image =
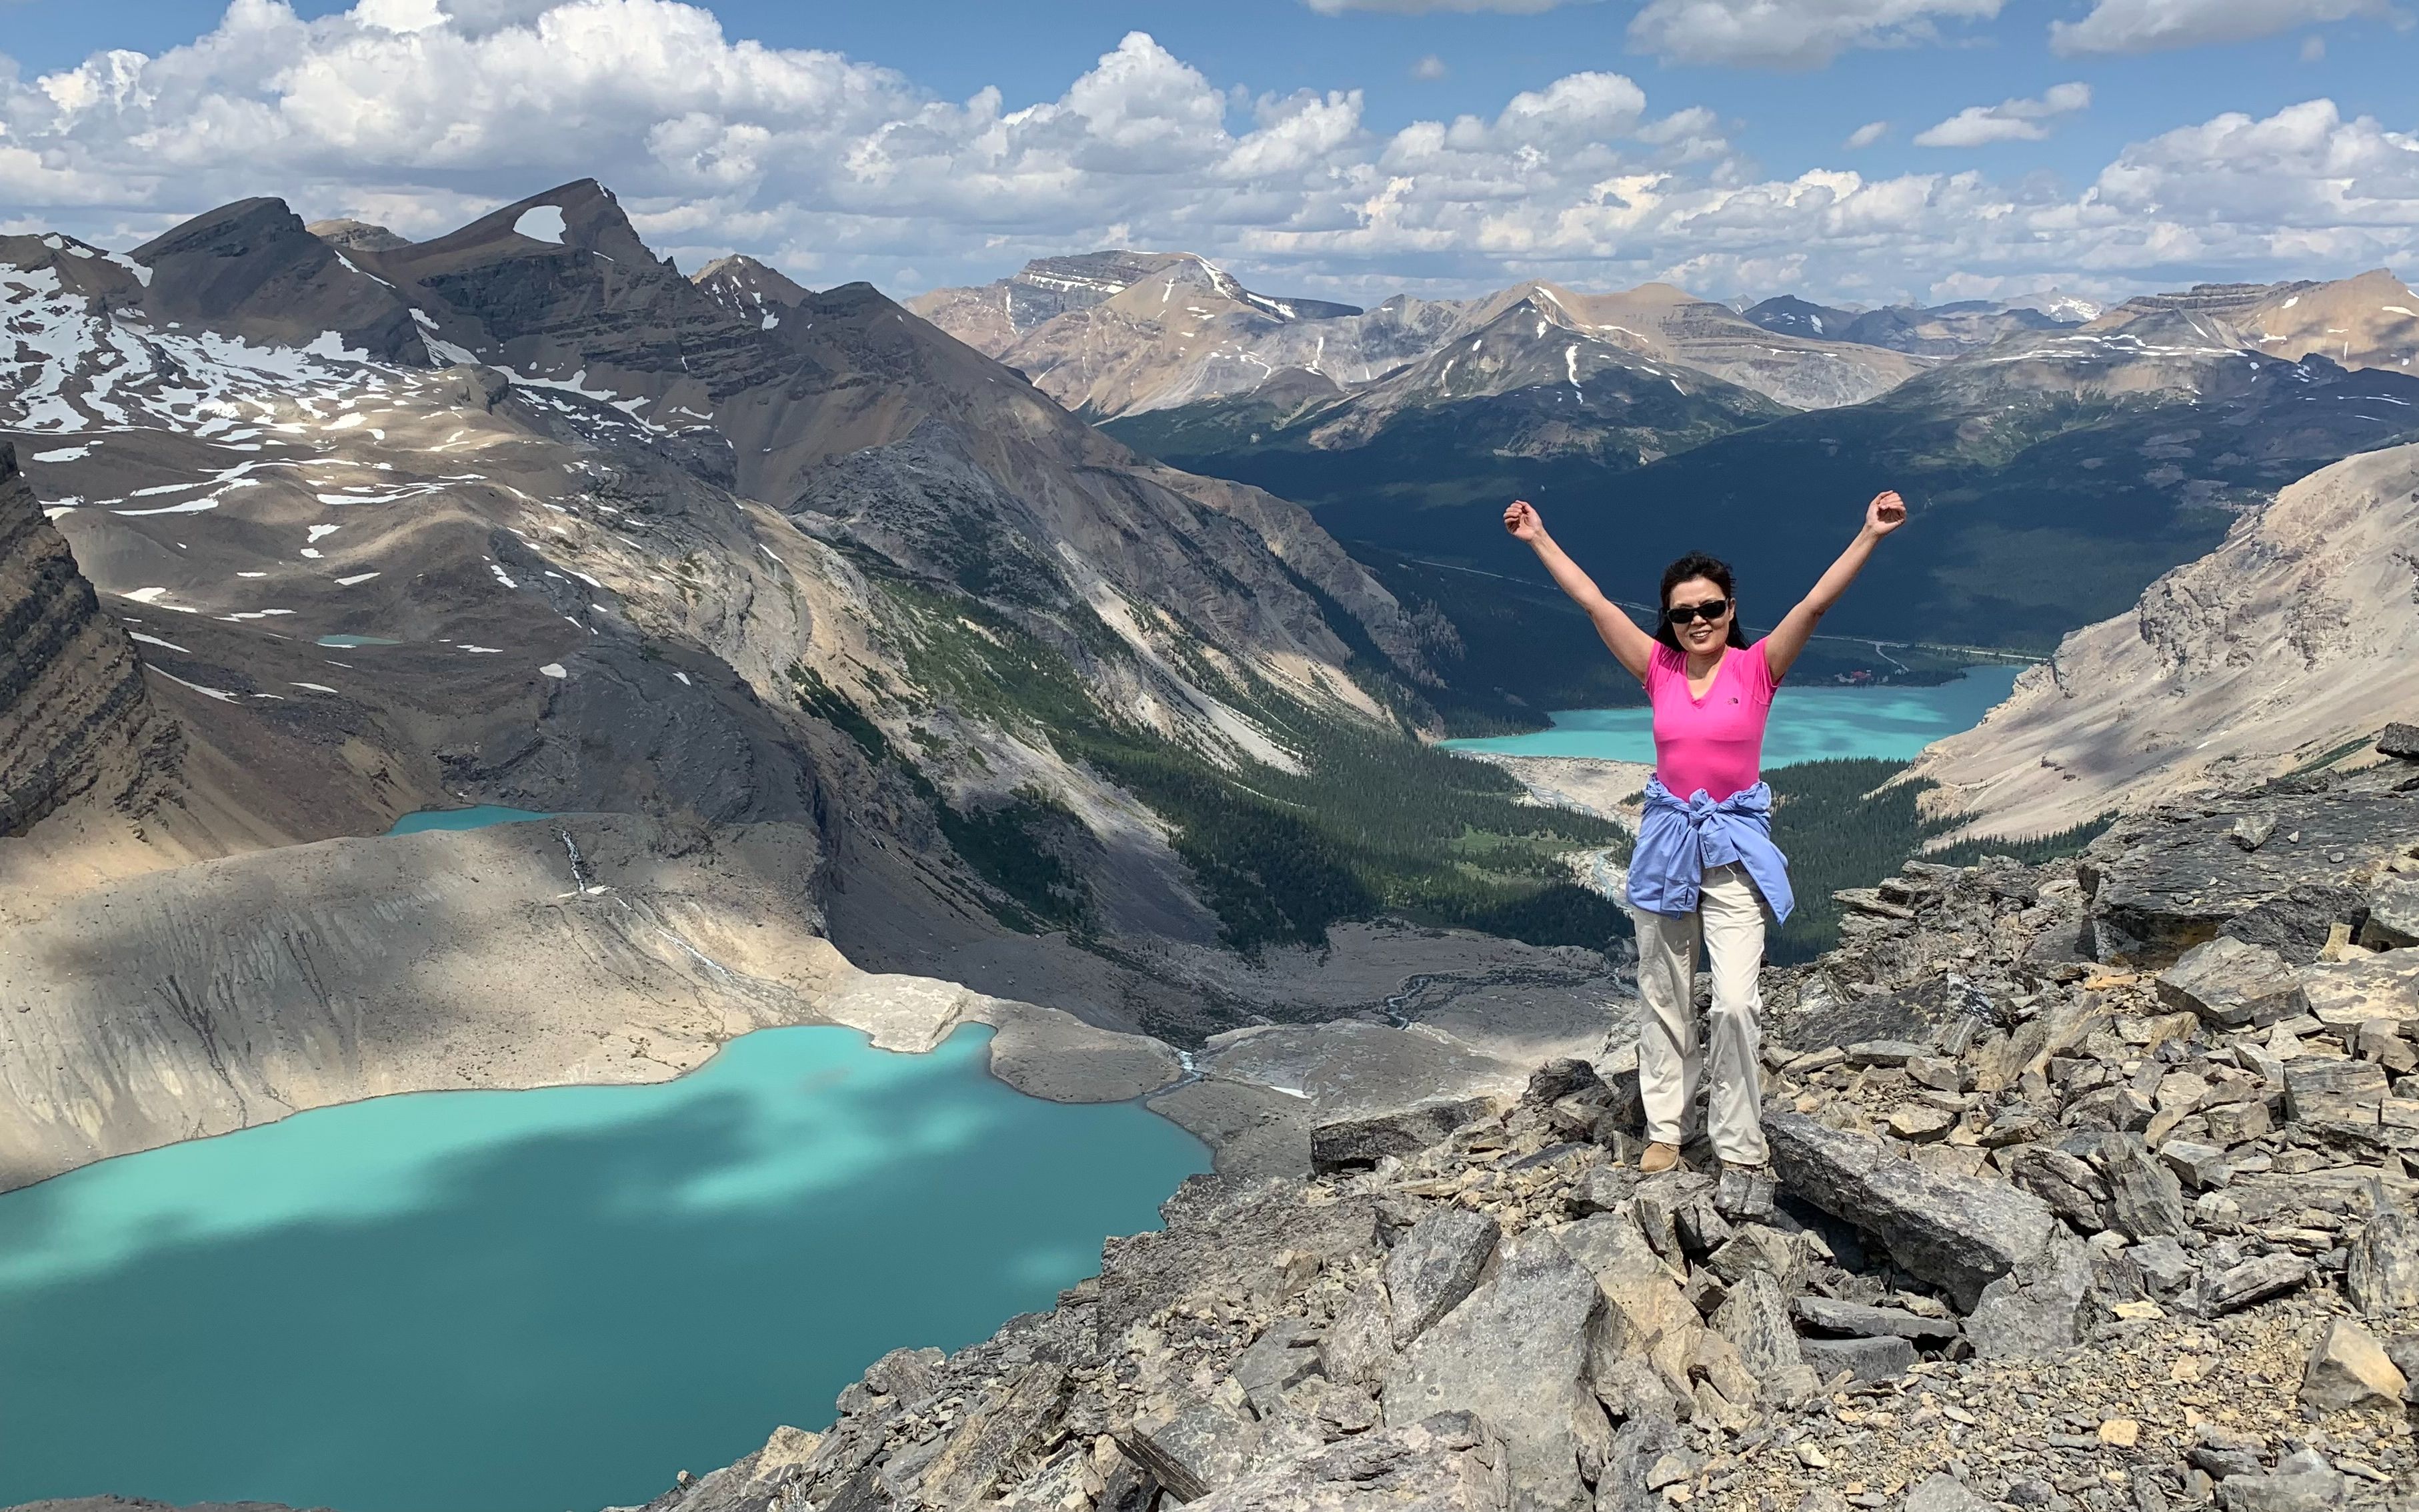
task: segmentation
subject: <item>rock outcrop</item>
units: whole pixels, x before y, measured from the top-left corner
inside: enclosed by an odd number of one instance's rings
[[[2169,795],[2226,788],[2365,747],[2381,727],[2419,706],[2419,445],[2350,456],[2282,489],[2272,505],[2243,520],[2215,551],[2154,581],[2134,612],[2069,634],[2048,664],[2026,671],[2010,698],[1974,729],[1931,746],[1912,769],[1941,786],[1927,800],[1977,834],[2025,835],[2060,830],[2111,810],[2137,809]]]
[[[151,702],[133,644],[121,625],[102,613],[95,591],[19,469],[15,446],[0,442],[0,838],[20,835],[54,808],[85,795],[138,818],[161,798],[175,767],[180,733]]]
[[[2096,901],[2076,873],[2119,873],[2207,815],[2170,811],[2103,838],[2083,864],[1912,866],[1852,919],[1849,943],[1810,967],[1767,972],[1766,1112],[1781,1189],[1770,1202],[1685,1170],[1642,1179],[1626,1162],[1641,1144],[1619,1055],[1541,1067],[1522,1095],[1480,1107],[1425,1147],[1302,1180],[1194,1180],[1165,1207],[1166,1231],[1108,1245],[1100,1276],[901,1384],[886,1360],[841,1396],[840,1421],[765,1490],[764,1507],[937,1507],[979,1483],[976,1503],[1099,1512],[1186,1503],[1283,1511],[1337,1506],[1826,1509],[2399,1507],[2419,1481],[2403,1395],[2419,1353],[2416,1078],[2419,995],[2365,998],[2359,1012],[2299,1012],[2260,1027],[2176,1005],[2154,975],[2088,959]],[[2368,884],[2419,870],[2419,797],[2374,775],[2230,797],[2240,815],[2293,823],[2299,804],[2331,800],[2369,826]],[[2335,932],[2303,977],[2400,965]],[[719,1512],[697,1483],[651,1502],[650,1512]],[[1041,1370],[1053,1384],[1040,1415],[1021,1410]],[[1846,1027],[1887,1023],[1898,1038],[1841,1040]],[[2228,894],[2239,919],[2261,906],[2248,886]]]

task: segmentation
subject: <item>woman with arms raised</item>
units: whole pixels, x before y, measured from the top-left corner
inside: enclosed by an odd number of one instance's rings
[[[1724,1167],[1717,1206],[1750,1212],[1768,1205],[1767,1151],[1760,1122],[1758,990],[1767,912],[1778,924],[1794,906],[1784,858],[1769,839],[1771,793],[1760,776],[1761,750],[1772,696],[1825,613],[1844,593],[1881,539],[1903,524],[1907,510],[1897,492],[1883,492],[1870,502],[1861,531],[1809,593],[1764,639],[1749,644],[1740,627],[1733,574],[1727,564],[1699,552],[1681,557],[1663,571],[1657,628],[1642,632],[1552,540],[1533,505],[1515,501],[1502,517],[1506,531],[1531,546],[1558,585],[1586,612],[1615,658],[1642,683],[1652,705],[1656,757],[1629,874],[1629,905],[1637,929],[1641,999],[1638,1069],[1650,1142],[1638,1165],[1646,1174],[1674,1168],[1689,1134],[1701,1068],[1692,984],[1701,936],[1713,978],[1706,1119],[1713,1150]]]

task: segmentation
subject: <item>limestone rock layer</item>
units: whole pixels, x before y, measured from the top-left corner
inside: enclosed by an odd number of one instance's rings
[[[174,761],[177,731],[150,703],[133,645],[121,626],[103,615],[94,590],[19,469],[13,445],[0,444],[0,836],[17,836],[61,804],[90,792],[128,811],[141,811],[154,801],[158,780]]]

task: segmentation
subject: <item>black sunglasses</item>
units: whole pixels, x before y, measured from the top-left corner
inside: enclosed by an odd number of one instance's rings
[[[1687,625],[1701,617],[1709,623],[1720,620],[1730,611],[1731,605],[1728,599],[1717,599],[1698,604],[1673,606],[1666,609],[1666,619],[1674,625]]]

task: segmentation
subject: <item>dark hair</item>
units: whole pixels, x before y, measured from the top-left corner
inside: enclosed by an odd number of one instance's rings
[[[1703,552],[1690,552],[1671,563],[1662,575],[1653,635],[1657,641],[1675,650],[1682,649],[1666,612],[1670,607],[1672,590],[1679,583],[1694,579],[1704,579],[1718,585],[1732,606],[1727,645],[1745,649],[1749,644],[1740,625],[1733,571],[1727,563]]]

